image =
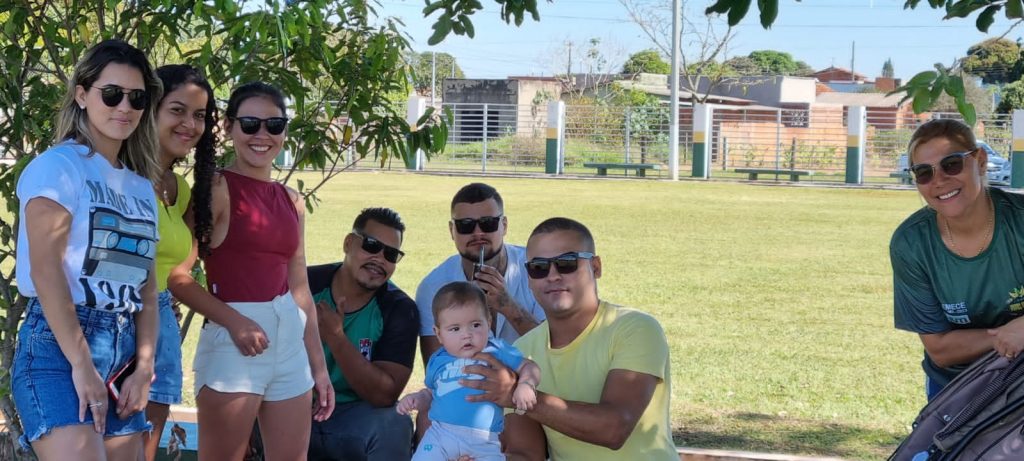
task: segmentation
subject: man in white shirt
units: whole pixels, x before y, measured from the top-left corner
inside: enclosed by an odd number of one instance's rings
[[[492,328],[494,336],[511,343],[544,320],[545,315],[530,289],[524,265],[526,252],[524,247],[503,243],[507,229],[507,218],[504,214],[502,197],[493,187],[482,183],[471,183],[459,190],[452,199],[449,229],[458,253],[450,257],[429,273],[419,285],[416,295],[416,303],[420,313],[420,346],[424,365],[440,345],[433,331],[434,320],[431,309],[434,296],[441,287],[453,281],[475,281],[487,296],[487,304],[492,316]]]

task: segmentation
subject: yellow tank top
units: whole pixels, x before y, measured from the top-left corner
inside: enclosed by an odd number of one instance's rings
[[[173,205],[165,206],[158,206],[158,222],[159,240],[157,248],[157,255],[155,263],[158,292],[167,289],[167,280],[171,269],[179,264],[187,258],[192,246],[192,236],[191,231],[184,220],[184,215],[190,203],[191,189],[182,176],[176,173],[174,174],[177,184],[177,200]]]

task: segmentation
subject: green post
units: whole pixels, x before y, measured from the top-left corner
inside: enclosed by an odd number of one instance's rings
[[[563,174],[564,161],[562,147],[564,140],[564,128],[565,106],[563,101],[550,101],[548,104],[548,120],[546,134],[546,146],[545,173],[550,174]]]
[[[710,157],[711,127],[712,114],[710,106],[705,104],[695,104],[693,107],[693,150],[692,177],[697,177],[707,179],[709,178]]]
[[[850,106],[848,109],[848,129],[845,182],[849,184],[863,184],[863,166],[865,150],[866,116],[866,108],[863,106]]]
[[[1011,164],[1011,173],[1010,186],[1013,188],[1020,188],[1024,187],[1024,110],[1014,110],[1012,116],[1012,149],[1010,158]]]

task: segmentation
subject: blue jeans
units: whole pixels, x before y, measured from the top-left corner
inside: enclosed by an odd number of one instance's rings
[[[24,447],[50,433],[55,428],[73,425],[93,425],[92,412],[87,411],[85,421],[79,421],[79,400],[71,377],[72,367],[61,350],[43,314],[42,308],[37,298],[32,298],[29,302],[24,321],[20,327],[12,370],[12,395],[25,432],[20,441]],[[91,352],[95,368],[104,381],[123,367],[135,354],[135,324],[133,314],[115,313],[84,306],[76,306],[76,313],[85,338]],[[116,404],[108,395],[105,437],[133,434],[151,429],[142,411],[122,420],[116,415]]]
[[[182,354],[179,327],[177,319],[172,308],[172,298],[168,290],[164,290],[158,295],[159,322],[154,365],[155,377],[150,389],[149,400],[157,403],[168,404],[177,404],[181,402],[183,377],[182,370]]]
[[[412,419],[408,416],[398,414],[394,406],[377,408],[364,401],[337,404],[329,419],[323,422],[313,421],[308,456],[309,461],[327,460],[406,461],[411,460],[412,450],[413,428]]]

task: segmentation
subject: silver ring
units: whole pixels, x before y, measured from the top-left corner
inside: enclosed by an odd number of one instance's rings
[[[96,402],[90,402],[88,405],[89,409],[90,408],[102,407],[104,404],[104,402],[98,401]]]

